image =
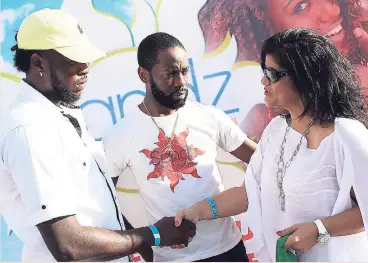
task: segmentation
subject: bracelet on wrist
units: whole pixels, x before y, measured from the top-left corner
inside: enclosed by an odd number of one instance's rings
[[[218,216],[218,212],[215,201],[214,202],[213,198],[209,197],[208,199],[207,197],[207,201],[210,207],[212,214],[212,219],[218,219],[219,215]]]
[[[153,245],[158,246],[159,246],[161,242],[161,238],[158,230],[156,226],[155,225],[151,225],[150,227],[150,231],[151,230],[154,237],[155,244]]]

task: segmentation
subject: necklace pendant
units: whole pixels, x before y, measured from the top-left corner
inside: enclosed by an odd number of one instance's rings
[[[284,213],[285,209],[285,194],[282,188],[281,187],[280,192],[279,199],[281,207],[281,209]]]
[[[281,209],[284,213],[285,211],[285,197],[283,196],[280,197],[281,200],[280,201]]]

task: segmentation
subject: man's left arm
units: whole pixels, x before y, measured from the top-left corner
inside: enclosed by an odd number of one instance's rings
[[[257,143],[252,140],[248,138],[246,138],[244,142],[235,150],[229,153],[231,153],[231,154],[244,162],[249,163],[251,157],[255,151],[257,146]]]
[[[221,110],[215,108],[214,113],[215,119],[218,125],[217,143],[224,151],[229,152],[234,156],[248,164],[252,155],[256,149],[257,143],[248,138],[246,134],[234,123],[228,115]]]

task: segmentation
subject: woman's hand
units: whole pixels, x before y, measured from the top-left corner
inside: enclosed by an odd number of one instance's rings
[[[200,210],[198,206],[195,205],[188,208],[177,211],[177,213],[175,217],[175,226],[180,226],[182,219],[186,219],[193,222],[194,223],[198,223],[196,222],[200,221]]]
[[[285,243],[284,248],[291,248],[299,252],[304,252],[302,253],[308,252],[311,248],[317,244],[318,229],[315,223],[311,222],[307,223],[296,224],[288,228],[276,233],[280,236],[284,236],[290,234],[289,237]]]

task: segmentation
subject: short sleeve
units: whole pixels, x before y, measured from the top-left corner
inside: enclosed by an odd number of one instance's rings
[[[1,145],[1,155],[4,168],[11,176],[17,191],[29,214],[28,222],[30,222],[31,226],[35,226],[41,223],[58,217],[72,215],[76,214],[75,197],[73,197],[70,190],[73,186],[70,177],[72,174],[68,167],[68,162],[63,153],[63,147],[59,132],[50,128],[46,130],[40,127],[30,125],[11,130]]]
[[[129,158],[126,152],[130,144],[126,144],[124,141],[123,135],[119,135],[118,128],[119,130],[119,126],[115,126],[103,139],[103,145],[106,157],[108,171],[111,177],[118,177],[126,170],[128,166]]]
[[[217,123],[218,132],[217,133],[217,145],[225,151],[227,152],[231,152],[235,150],[241,146],[245,141],[247,137],[244,133],[231,119],[226,113],[219,109],[213,108],[213,114],[214,118]]]

